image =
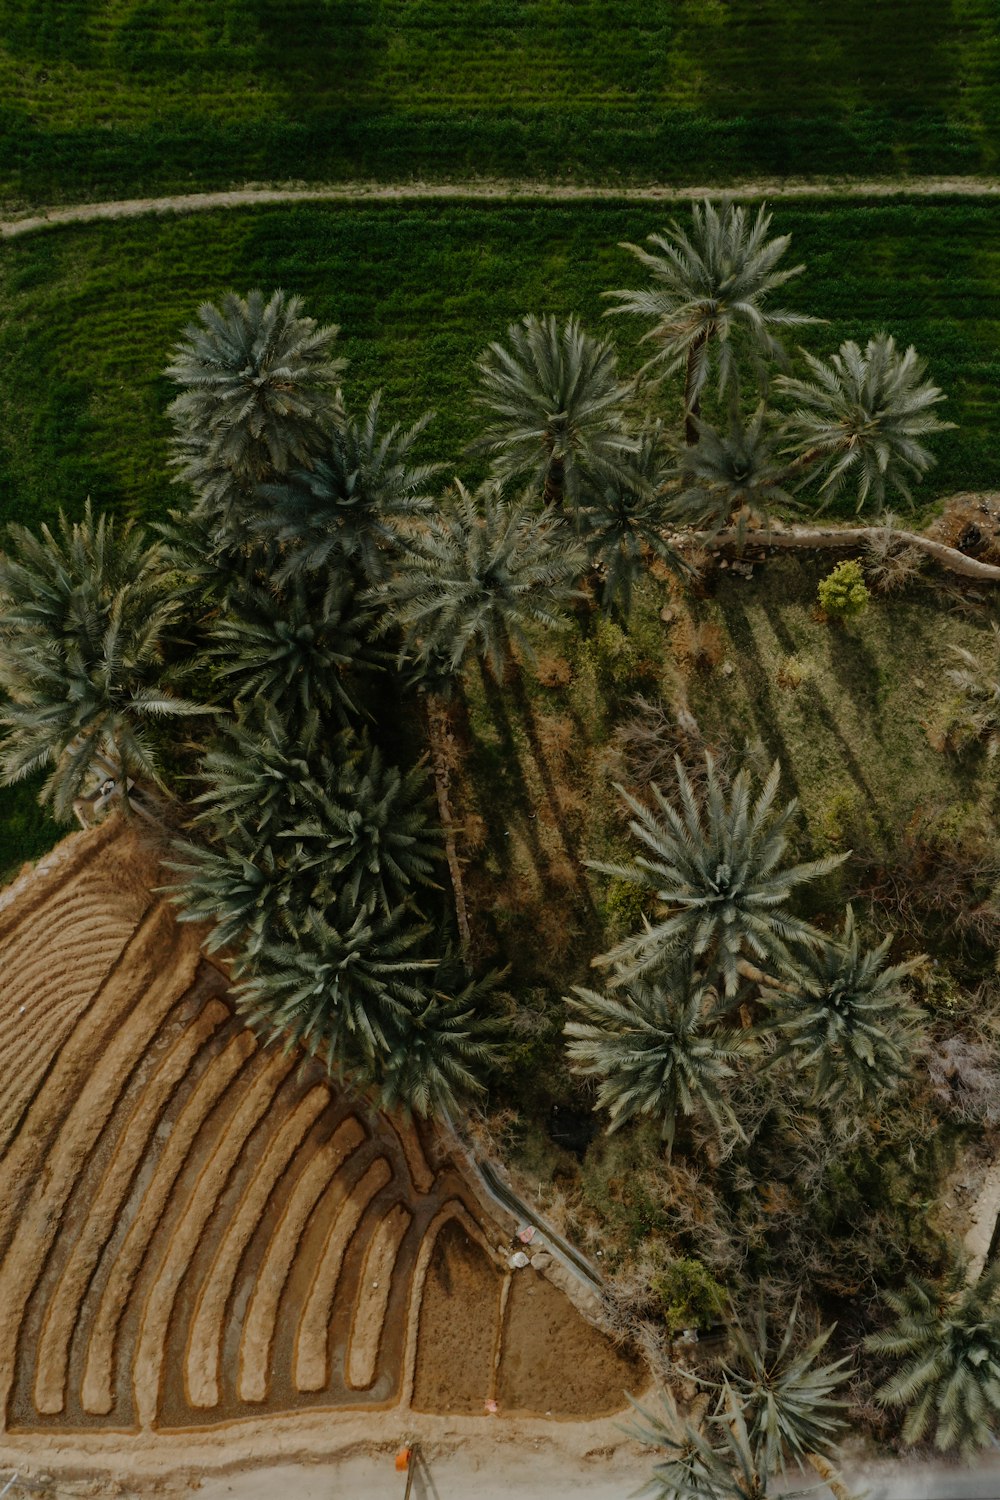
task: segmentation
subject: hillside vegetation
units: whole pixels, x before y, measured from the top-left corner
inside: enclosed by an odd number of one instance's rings
[[[421,442],[425,456],[474,472],[460,452],[476,431],[473,360],[482,347],[531,306],[562,315],[577,308],[590,328],[614,335],[628,366],[638,365],[637,330],[626,320],[603,323],[603,291],[630,279],[629,258],[618,244],[661,228],[666,215],[634,205],[582,203],[574,205],[312,206],[91,226],[10,242],[0,263],[0,520],[53,521],[59,508],[79,516],[86,498],[120,513],[160,520],[179,497],[166,465],[168,383],[161,373],[175,332],[200,302],[228,288],[277,283],[306,296],[319,317],[339,323],[349,364],[347,391],[356,406],[381,385],[388,408],[405,421],[430,408],[438,414]],[[787,285],[783,299],[830,321],[800,329],[801,342],[819,351],[883,325],[918,347],[947,397],[947,415],[957,425],[936,442],[938,462],[916,495],[925,511],[936,495],[990,486],[995,473],[991,425],[1000,361],[1000,260],[989,206],[944,200],[915,203],[784,205],[781,226],[793,235],[791,255],[807,263],[807,275]],[[52,845],[57,830],[35,803],[32,788],[1,791],[0,868],[8,870]]]
[[[215,0],[5,0],[0,6],[0,194],[11,204],[190,190],[246,180],[514,176],[596,181],[722,182],[753,177],[969,174],[995,170],[1000,136],[996,81],[999,44],[990,0],[881,0],[734,0],[728,4],[686,0],[625,0],[611,8],[591,0],[512,0],[456,6],[438,0]]]

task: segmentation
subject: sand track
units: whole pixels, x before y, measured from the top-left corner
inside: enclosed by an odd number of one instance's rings
[[[880,179],[812,179],[744,180],[727,184],[616,186],[482,178],[447,183],[347,181],[330,185],[256,185],[185,194],[36,207],[0,220],[0,239],[17,237],[64,225],[287,204],[383,201],[398,202],[433,200],[537,201],[616,200],[673,204],[706,197],[858,199],[910,196],[919,197],[957,196],[988,199],[1000,195],[1000,179],[976,176],[947,178],[923,177]]]
[[[204,1427],[218,1435],[270,1416],[421,1411],[482,1417],[485,1400],[508,1389],[517,1411],[584,1419],[623,1409],[623,1391],[643,1384],[641,1367],[616,1351],[559,1289],[534,1272],[510,1274],[505,1265],[515,1225],[487,1203],[450,1141],[426,1128],[375,1115],[331,1085],[313,1061],[263,1046],[231,1011],[225,977],[200,954],[199,934],[151,894],[161,878],[155,852],[132,829],[105,827],[75,836],[0,899],[0,1076],[22,1092],[6,1109],[7,1135],[0,1135],[0,1406],[8,1442],[127,1434],[151,1444]],[[524,1274],[546,1289],[543,1352],[517,1298],[500,1296]],[[573,1374],[572,1399],[553,1402],[552,1387],[561,1352],[587,1375]]]

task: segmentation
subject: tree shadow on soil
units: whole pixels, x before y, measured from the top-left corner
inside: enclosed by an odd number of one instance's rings
[[[814,682],[806,679],[797,690],[806,698],[812,710],[826,732],[837,745],[844,764],[865,800],[877,827],[883,835],[888,832],[883,808],[870,784],[853,749],[843,733],[823,694]],[[796,644],[773,600],[764,599],[763,608],[776,638],[789,656],[796,652]],[[856,664],[850,671],[869,670],[877,674],[877,666],[865,650],[862,655],[869,666],[862,669]],[[835,673],[844,686],[853,688],[856,677],[842,675],[844,668],[838,671],[835,664]],[[836,663],[837,652],[831,653]],[[761,664],[761,671],[766,680],[766,675]],[[749,632],[749,621],[745,625]]]

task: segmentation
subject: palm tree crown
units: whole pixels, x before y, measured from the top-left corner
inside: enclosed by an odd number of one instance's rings
[[[306,789],[308,804],[296,820],[288,824],[280,836],[296,845],[296,865],[303,871],[322,871],[330,887],[347,896],[355,906],[378,904],[387,914],[411,897],[413,885],[434,885],[435,867],[441,856],[441,841],[431,812],[425,766],[418,765],[405,772],[384,764],[379,750],[364,743],[342,761],[336,780],[321,786],[314,782]]]
[[[344,897],[324,912],[310,910],[294,942],[264,942],[255,956],[252,970],[234,991],[238,1007],[257,1028],[303,1046],[324,1060],[330,1071],[342,1070],[346,1062],[364,1066],[390,1050],[393,1036],[406,1019],[407,1007],[418,1009],[424,1002],[426,987],[421,975],[433,962],[412,955],[427,930],[406,921],[402,909],[389,916],[353,906]]]
[[[941,1290],[913,1277],[901,1293],[884,1292],[883,1297],[898,1318],[894,1328],[868,1336],[865,1346],[873,1351],[894,1356],[904,1361],[898,1373],[883,1385],[876,1395],[884,1405],[907,1408],[903,1431],[904,1442],[916,1444],[932,1433],[935,1446],[942,1451],[956,1450],[967,1459],[994,1441],[1000,1420],[1000,1265],[992,1265],[974,1284],[965,1283],[958,1269]]]
[[[734,406],[727,428],[723,430],[701,420],[697,421],[698,445],[687,451],[676,473],[685,487],[680,504],[682,510],[719,531],[735,518],[767,524],[774,507],[793,505],[793,497],[786,488],[790,477],[790,465],[777,456],[777,437],[768,431],[766,408],[762,402],[746,422]]]
[[[795,886],[823,875],[843,861],[843,854],[783,869],[788,826],[798,805],[794,799],[779,810],[775,805],[780,775],[777,761],[756,800],[751,800],[749,771],[741,769],[728,793],[711,756],[706,754],[707,782],[702,806],[680,762],[676,761],[679,809],[654,785],[655,811],[618,789],[633,816],[629,828],[649,852],[627,867],[596,863],[591,867],[633,883],[652,887],[668,910],[665,917],[627,939],[597,962],[616,966],[620,976],[613,983],[626,982],[655,971],[671,950],[682,946],[722,975],[727,997],[737,994],[740,960],[747,954],[768,962],[786,956],[789,940],[815,941],[815,930],[789,912],[787,903]]]
[[[732,1076],[731,1063],[747,1049],[737,1034],[711,1027],[708,1017],[716,1002],[715,992],[693,973],[689,963],[681,957],[653,982],[635,981],[609,998],[578,986],[566,1001],[572,1016],[565,1026],[571,1065],[577,1073],[600,1078],[596,1107],[609,1109],[611,1132],[635,1116],[650,1116],[660,1121],[662,1138],[672,1149],[678,1115],[707,1117],[718,1134],[741,1131],[725,1094],[725,1081]]]
[[[617,357],[611,345],[587,334],[573,316],[560,326],[554,316],[527,316],[507,329],[508,346],[493,341],[476,362],[481,384],[477,402],[491,413],[493,420],[476,446],[493,455],[496,474],[504,479],[529,477],[543,488],[545,504],[561,505],[564,495],[576,505],[584,492],[602,477],[628,474],[630,456],[637,451],[637,442],[627,432],[626,415],[632,387],[617,374]]]
[[[338,329],[320,326],[301,312],[301,300],[278,290],[266,301],[258,290],[244,298],[229,292],[219,307],[206,302],[199,311],[200,322],[189,325],[165,373],[182,389],[168,410],[175,427],[172,463],[196,495],[195,513],[210,521],[216,546],[245,552],[253,541],[246,528],[257,510],[256,488],[298,465],[310,467],[343,417],[338,382],[345,363],[332,355]]]
[[[837,1434],[848,1424],[840,1414],[849,1403],[835,1398],[836,1389],[851,1375],[848,1356],[821,1367],[816,1362],[834,1329],[827,1328],[796,1353],[793,1343],[800,1298],[798,1294],[776,1350],[770,1345],[763,1299],[759,1302],[753,1324],[749,1328],[737,1319],[732,1324],[733,1356],[725,1366],[726,1376],[743,1409],[751,1443],[763,1468],[770,1473],[784,1469],[786,1457],[802,1465],[811,1454],[831,1456],[836,1446]]]
[[[603,607],[608,611],[617,608],[623,616],[629,613],[633,586],[643,571],[649,553],[659,558],[681,575],[689,570],[678,550],[665,540],[664,527],[672,521],[677,524],[689,519],[689,511],[673,497],[668,499],[663,492],[671,467],[660,424],[654,424],[641,435],[632,473],[608,475],[591,486],[586,501],[576,510],[575,527],[585,546],[591,566],[599,572]]]
[[[232,597],[231,612],[214,627],[211,653],[220,680],[232,686],[238,709],[259,699],[291,725],[303,725],[313,713],[342,722],[360,712],[351,687],[351,672],[375,666],[379,656],[366,639],[372,613],[358,601],[349,578],[333,575],[327,582],[296,578],[286,589],[273,593],[264,588],[247,587]]]
[[[56,536],[44,525],[39,538],[18,524],[7,528],[7,550],[0,555],[0,723],[6,730],[0,764],[4,784],[11,784],[46,766],[53,767],[40,795],[61,821],[71,821],[74,801],[92,790],[107,774],[106,762],[119,771],[124,793],[129,777],[144,778],[162,785],[146,725],[149,719],[210,711],[179,698],[163,687],[162,641],[179,614],[178,602],[167,595],[161,543],[149,544],[140,528],[102,515],[95,523],[88,501],[83,520],[74,524],[61,514]]]
[[[664,1392],[661,1411],[653,1412],[631,1401],[641,1420],[633,1423],[632,1433],[659,1456],[649,1481],[636,1497],[648,1496],[652,1500],[768,1500],[773,1472],[764,1465],[761,1454],[753,1443],[737,1393],[724,1381],[720,1415],[713,1420],[719,1436],[713,1440],[709,1432],[681,1419],[672,1397]],[[802,1500],[815,1493],[815,1488],[790,1490],[782,1486],[782,1500]]]
[[[852,341],[845,341],[826,363],[802,351],[812,377],[805,380],[780,376],[775,385],[797,404],[785,427],[800,466],[808,470],[808,477],[821,477],[820,496],[829,501],[850,485],[855,491],[859,511],[870,501],[881,508],[890,488],[910,500],[909,479],[920,479],[935,461],[921,439],[951,428],[929,409],[945,398],[941,390],[925,378],[926,366],[911,346],[900,354],[891,335],[880,334],[869,340],[864,350]]]
[[[685,367],[685,413],[688,418],[688,443],[695,444],[698,434],[690,419],[698,416],[700,396],[714,362],[718,367],[720,389],[737,390],[741,378],[740,354],[745,348],[757,364],[785,357],[774,328],[816,321],[803,315],[776,309],[767,304],[771,293],[805,270],[803,264],[780,271],[777,267],[790,242],[789,235],[768,239],[771,217],[762,205],[753,221],[742,206],[706,202],[693,205],[690,235],[674,221],[665,233],[648,235],[653,253],[632,244],[623,244],[652,274],[653,286],[647,290],[615,290],[604,294],[620,303],[609,313],[630,313],[655,320],[645,337],[659,346],[647,368],[660,365],[665,375]]]
[[[483,1004],[502,976],[494,972],[479,980],[470,980],[448,954],[438,964],[426,998],[394,1017],[387,1030],[389,1046],[375,1068],[377,1106],[427,1118],[454,1113],[461,1102],[482,1093],[481,1073],[501,1056],[496,1024],[484,1013]]]
[[[199,310],[200,324],[190,324],[165,373],[183,389],[168,408],[180,435],[202,436],[208,440],[208,452],[238,477],[258,481],[270,473],[285,473],[294,463],[307,461],[316,454],[341,410],[337,385],[345,364],[331,355],[338,328],[318,325],[313,318],[302,315],[302,300],[277,289],[266,302],[260,290],[244,298],[228,292],[220,307],[205,302]]]
[[[779,989],[769,989],[761,997],[775,1011],[772,1023],[800,1069],[815,1070],[814,1098],[833,1105],[849,1093],[865,1104],[888,1086],[908,1075],[917,1013],[911,1003],[903,980],[921,960],[914,959],[892,966],[885,965],[891,938],[872,950],[863,948],[855,925],[852,908],[848,907],[841,936],[803,947],[785,967]]]
[[[308,468],[297,468],[284,482],[263,486],[258,497],[267,507],[259,524],[288,550],[278,578],[337,567],[351,569],[370,585],[385,575],[387,557],[398,551],[400,523],[429,510],[427,487],[439,471],[440,465],[414,463],[411,451],[432,417],[428,412],[405,432],[396,424],[381,432],[379,422],[381,393],[374,394],[362,420],[348,418],[331,434],[320,457]]]
[[[426,525],[411,539],[397,574],[378,588],[374,597],[386,607],[386,620],[401,626],[407,648],[414,657],[445,659],[456,672],[470,649],[489,663],[497,679],[503,675],[514,642],[530,656],[531,650],[525,627],[532,620],[549,627],[557,623],[557,608],[574,595],[573,585],[586,563],[555,517],[536,513],[527,495],[517,502],[508,501],[494,482],[488,482],[472,493],[456,480],[454,503],[428,519]]]

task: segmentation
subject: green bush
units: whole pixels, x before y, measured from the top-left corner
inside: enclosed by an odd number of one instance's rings
[[[869,601],[869,591],[865,584],[861,565],[855,560],[845,560],[837,565],[827,577],[821,580],[818,586],[819,604],[824,613],[834,618],[847,619],[860,615],[867,608]]]
[[[653,1280],[652,1288],[662,1307],[664,1318],[672,1332],[687,1328],[706,1329],[718,1321],[725,1309],[727,1301],[726,1293],[699,1259],[682,1257],[674,1261]]]

